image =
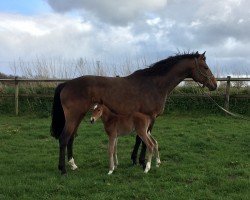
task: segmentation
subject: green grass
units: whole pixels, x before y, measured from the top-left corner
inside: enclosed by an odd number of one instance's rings
[[[24,117],[0,116],[0,199],[111,199],[220,199],[231,200],[238,199],[249,199],[250,193],[250,184],[249,180],[250,170],[250,126],[249,122],[222,116],[210,115],[199,115],[193,116],[187,115],[172,114],[168,116],[163,116],[158,119],[152,134],[158,140],[162,162],[161,168],[156,168],[154,161],[152,168],[148,174],[144,174],[140,166],[131,166],[130,155],[135,139],[133,135],[119,138],[118,149],[119,166],[112,176],[107,175],[108,170],[107,137],[100,122],[94,125],[84,122],[82,123],[75,142],[75,160],[80,170],[72,171],[68,168],[68,176],[62,177],[57,169],[58,155],[58,142],[49,136],[50,118]]]

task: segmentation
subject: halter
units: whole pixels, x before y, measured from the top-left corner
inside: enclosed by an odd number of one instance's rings
[[[198,73],[207,79],[207,83],[210,82],[211,82],[211,77],[212,79],[213,75],[207,75],[207,74],[202,72],[200,69],[197,58],[195,58],[195,65],[197,69]]]

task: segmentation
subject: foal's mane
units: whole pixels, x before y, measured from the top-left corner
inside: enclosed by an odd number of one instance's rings
[[[193,53],[193,52],[191,53],[184,53],[180,54],[180,53],[175,54],[175,56],[171,56],[165,59],[159,61],[155,63],[144,69],[141,69],[136,71],[129,76],[138,76],[136,75],[143,76],[159,76],[164,75],[170,71],[174,65],[175,65],[180,61],[184,59],[189,59],[196,58],[200,57],[198,53]]]

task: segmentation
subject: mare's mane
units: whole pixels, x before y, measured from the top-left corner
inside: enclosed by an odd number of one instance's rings
[[[155,63],[144,69],[141,69],[136,71],[129,76],[138,76],[136,75],[143,76],[160,76],[164,75],[169,72],[172,68],[174,66],[180,61],[184,59],[198,58],[199,56],[199,54],[195,53],[186,53],[182,54],[176,54],[175,56],[171,56],[165,59],[159,61]]]

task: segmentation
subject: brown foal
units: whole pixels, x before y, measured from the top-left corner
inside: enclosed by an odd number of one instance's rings
[[[120,136],[129,134],[135,130],[137,134],[143,141],[147,145],[148,155],[147,164],[144,172],[146,173],[150,170],[151,166],[151,162],[152,156],[155,150],[156,156],[156,165],[158,168],[161,163],[158,150],[158,145],[157,141],[153,138],[148,130],[152,120],[150,116],[137,112],[133,114],[129,115],[119,115],[114,113],[107,107],[103,104],[96,104],[93,109],[91,117],[91,123],[94,123],[97,119],[101,117],[106,132],[109,138],[109,145],[108,149],[109,155],[109,170],[108,174],[111,175],[118,164],[117,151],[117,137]]]

